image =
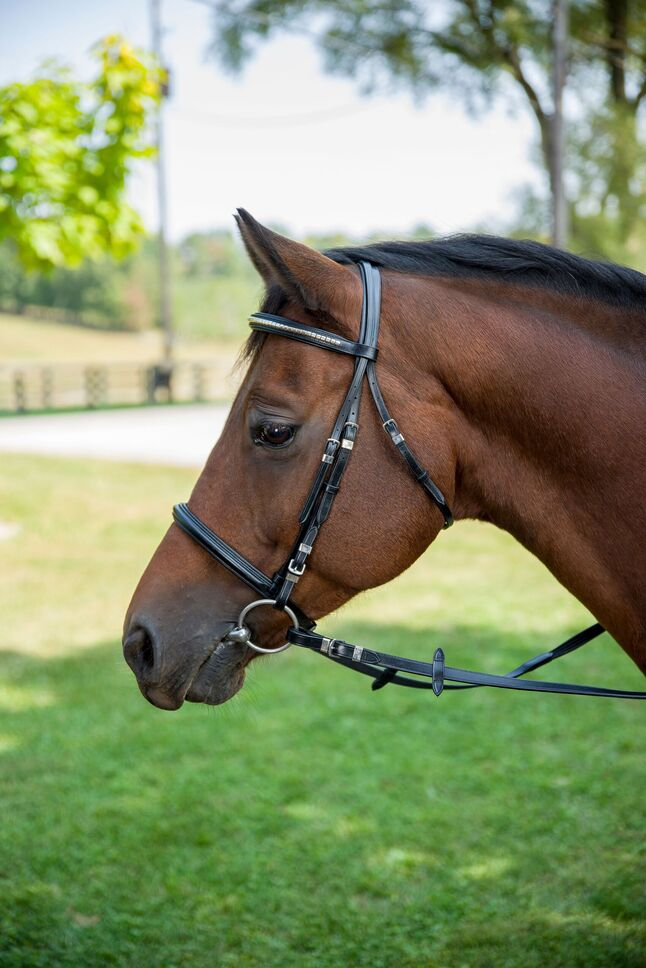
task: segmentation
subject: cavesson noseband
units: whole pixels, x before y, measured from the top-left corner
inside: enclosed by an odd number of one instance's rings
[[[363,386],[366,379],[384,431],[443,518],[444,529],[453,523],[453,515],[441,491],[415,456],[387,407],[377,379],[376,366],[380,318],[381,282],[379,269],[364,261],[358,265],[364,292],[358,341],[279,316],[258,312],[248,318],[253,330],[282,336],[355,358],[353,376],[323,452],[321,462],[299,517],[300,529],[288,558],[272,577],[267,576],[208,527],[183,503],[172,508],[175,523],[208,553],[261,596],[244,607],[235,626],[225,638],[259,652],[276,653],[296,644],[373,678],[373,690],[391,683],[414,688],[431,688],[437,697],[445,689],[465,689],[483,686],[582,695],[646,699],[645,693],[579,685],[520,679],[525,674],[584,645],[605,630],[597,622],[551,651],[540,654],[503,676],[446,667],[443,649],[436,649],[432,663],[389,655],[321,635],[314,631],[315,623],[289,599],[305,569],[321,528],[329,516],[357,438],[359,409]],[[265,649],[253,643],[245,619],[252,609],[266,604],[286,612],[291,621],[286,643],[278,649]]]

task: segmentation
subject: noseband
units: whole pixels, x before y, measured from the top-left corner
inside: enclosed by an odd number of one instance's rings
[[[358,264],[363,290],[363,298],[358,342],[354,342],[328,331],[260,311],[248,317],[250,326],[256,331],[278,335],[355,358],[353,376],[327,442],[315,477],[299,517],[299,533],[286,560],[272,577],[267,576],[202,522],[185,503],[173,507],[174,522],[204,550],[261,596],[243,608],[236,626],[227,635],[227,640],[263,653],[277,653],[294,644],[315,651],[340,664],[373,678],[373,690],[391,683],[414,688],[431,688],[437,697],[445,689],[462,689],[486,686],[544,692],[646,699],[645,693],[522,679],[522,675],[580,647],[605,631],[597,622],[553,650],[539,655],[503,676],[446,667],[443,650],[438,648],[431,663],[394,656],[325,637],[314,631],[315,623],[290,600],[295,587],[305,571],[320,530],[330,514],[357,439],[359,410],[363,385],[366,379],[383,429],[400,454],[408,470],[425,491],[442,518],[444,530],[453,523],[453,515],[441,490],[413,453],[387,407],[377,379],[376,365],[380,319],[381,283],[379,270],[365,261]],[[286,612],[291,621],[285,645],[277,649],[265,649],[253,643],[245,620],[250,611],[265,604]]]

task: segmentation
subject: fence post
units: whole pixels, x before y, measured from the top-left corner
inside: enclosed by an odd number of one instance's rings
[[[205,374],[205,370],[202,364],[196,363],[193,368],[194,398],[195,402],[203,402],[204,398]]]
[[[14,387],[15,405],[16,411],[24,412],[27,408],[25,377],[24,373],[20,371],[15,371],[14,376]]]
[[[141,368],[140,375],[142,394],[142,402],[150,403],[154,403],[153,387],[152,370],[152,366],[145,366]]]
[[[53,375],[50,367],[42,368],[41,375],[41,385],[42,405],[43,409],[51,409],[52,399]]]
[[[85,368],[85,381],[86,403],[89,408],[94,408],[101,405],[105,400],[107,385],[105,378],[105,368],[91,367]]]

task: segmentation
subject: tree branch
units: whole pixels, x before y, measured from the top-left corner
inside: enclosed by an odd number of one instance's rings
[[[537,92],[526,76],[516,46],[511,44],[502,50],[502,54],[503,58],[509,67],[512,74],[524,91],[529,101],[541,127],[547,123],[548,118],[548,114],[543,107]]]
[[[520,56],[518,48],[508,37],[506,43],[501,44],[495,35],[494,30],[496,11],[492,0],[488,0],[487,23],[483,23],[476,0],[464,0],[464,4],[470,15],[475,28],[482,33],[491,49],[502,63],[508,67],[510,73],[518,83],[526,95],[540,127],[542,144],[546,155],[549,149],[549,116],[542,104],[538,93],[527,77]]]

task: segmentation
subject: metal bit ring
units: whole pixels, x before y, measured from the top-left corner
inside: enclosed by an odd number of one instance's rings
[[[240,613],[237,626],[229,632],[227,636],[230,640],[247,646],[258,653],[265,654],[276,654],[285,650],[290,647],[291,643],[287,642],[279,648],[264,648],[257,645],[250,640],[251,633],[249,629],[245,624],[245,620],[249,612],[260,606],[267,605],[275,605],[276,599],[261,599],[250,603],[244,607]],[[283,609],[291,620],[292,624],[295,629],[299,629],[299,622],[294,612],[288,605],[284,605]]]

